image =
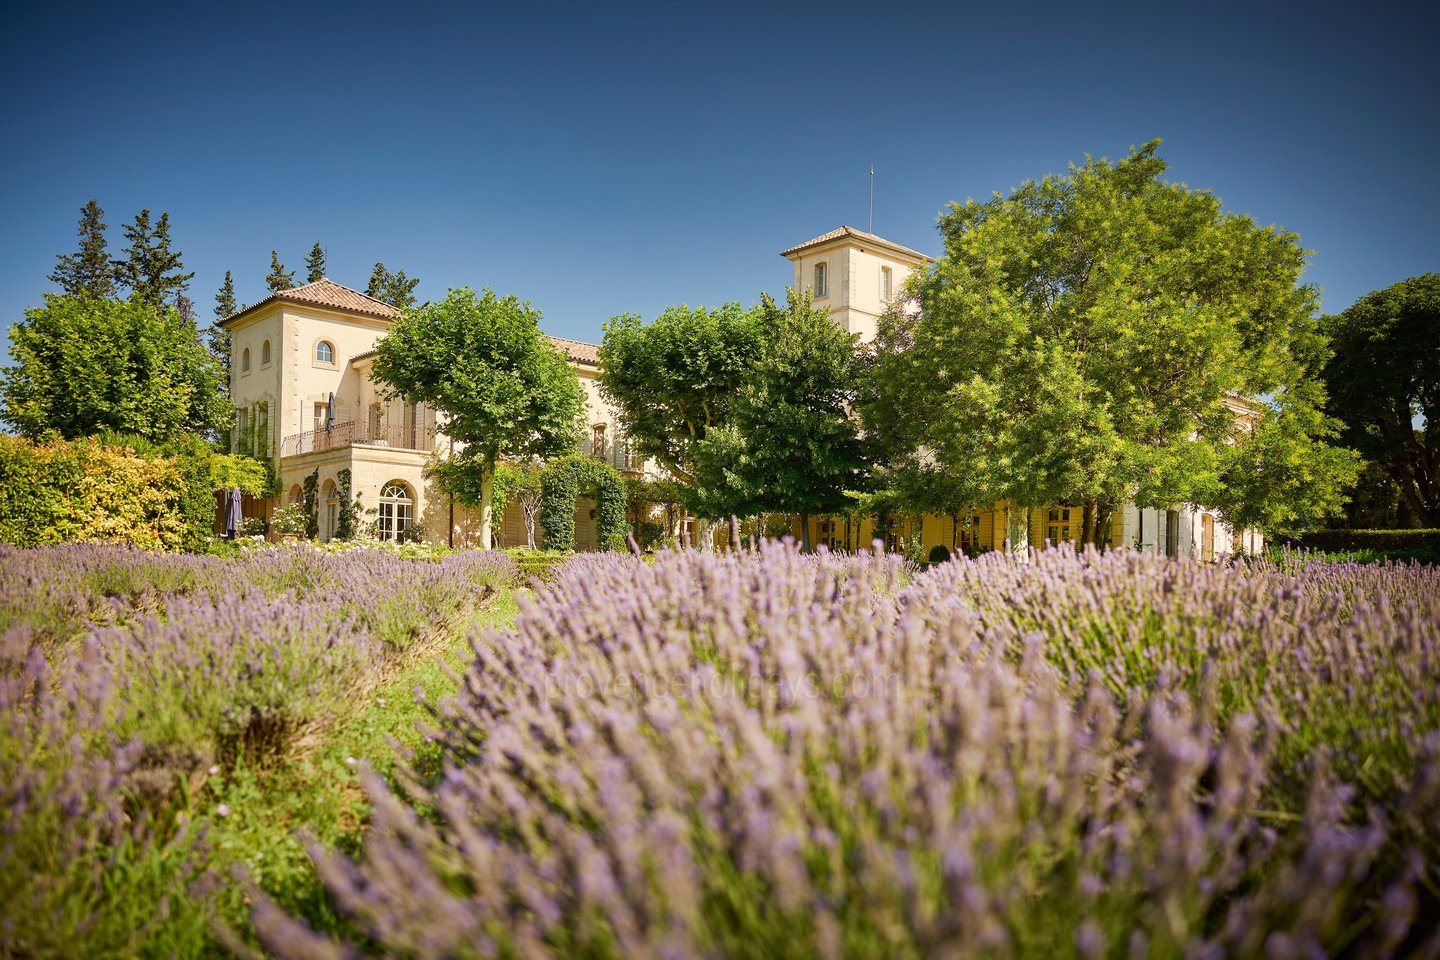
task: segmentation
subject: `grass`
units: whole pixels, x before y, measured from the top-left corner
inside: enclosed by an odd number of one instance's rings
[[[208,819],[213,869],[222,876],[243,875],[291,912],[320,929],[336,930],[338,919],[301,838],[306,835],[332,848],[356,850],[370,812],[358,782],[362,762],[384,777],[393,773],[403,751],[414,751],[423,763],[425,739],[421,726],[430,716],[416,696],[417,687],[433,703],[455,692],[455,678],[472,656],[467,636],[474,629],[505,627],[517,613],[515,591],[505,589],[451,630],[438,654],[414,662],[407,671],[368,695],[362,708],[304,757],[260,765],[241,761],[224,777],[211,777],[195,799],[195,814]],[[248,897],[242,884],[231,883],[220,893],[220,921],[249,939]]]

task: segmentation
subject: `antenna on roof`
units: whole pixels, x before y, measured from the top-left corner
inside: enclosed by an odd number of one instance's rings
[[[870,166],[870,189],[869,212],[869,224],[866,231],[873,234],[873,213],[874,185],[875,169],[873,163]]]

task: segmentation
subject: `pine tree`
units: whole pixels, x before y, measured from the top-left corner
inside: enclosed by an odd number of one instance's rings
[[[325,253],[319,242],[316,242],[305,260],[307,268],[307,283],[314,283],[324,278],[326,273],[326,262]]]
[[[59,263],[48,279],[59,285],[64,295],[84,299],[109,299],[115,295],[114,269],[107,255],[106,225],[102,220],[104,213],[96,199],[91,199],[81,210],[78,232],[81,245],[76,253],[57,256]]]
[[[223,283],[216,295],[214,311],[216,322],[211,324],[205,332],[205,344],[210,353],[217,358],[225,371],[224,388],[228,390],[231,367],[231,336],[229,331],[219,326],[219,322],[243,309],[236,299],[231,271],[227,270]]]
[[[141,301],[158,309],[168,302],[178,305],[194,274],[184,273],[180,253],[171,250],[170,226],[168,212],[162,214],[152,229],[149,209],[145,209],[135,216],[134,223],[122,228],[130,244],[125,250],[125,259],[113,261],[116,279]]]
[[[193,302],[185,294],[195,273],[184,273],[180,251],[171,251],[170,224],[168,212],[163,212],[156,224],[153,253],[149,268],[148,281],[154,288],[158,297],[157,306],[173,299],[183,316],[188,314],[183,304],[189,304],[188,319],[194,320]]]
[[[382,262],[376,262],[366,290],[367,295],[388,303],[403,311],[412,308],[418,299],[412,293],[419,282],[419,278],[408,278],[403,270],[392,274]]]
[[[227,270],[224,277],[224,282],[215,296],[215,304],[214,313],[218,321],[236,313],[241,309],[235,296],[232,272]]]
[[[294,271],[286,271],[278,259],[278,253],[272,249],[272,261],[271,272],[266,278],[267,287],[273,293],[293,288]]]
[[[130,245],[123,251],[123,258],[112,261],[114,281],[118,287],[128,288],[133,293],[140,293],[144,285],[144,265],[148,262],[153,242],[149,208],[136,215],[132,224],[123,225],[122,230]]]

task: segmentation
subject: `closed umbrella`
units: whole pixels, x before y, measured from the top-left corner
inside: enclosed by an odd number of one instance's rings
[[[228,495],[228,505],[225,534],[227,538],[234,539],[237,535],[242,523],[241,501],[242,493],[238,488],[233,488]]]

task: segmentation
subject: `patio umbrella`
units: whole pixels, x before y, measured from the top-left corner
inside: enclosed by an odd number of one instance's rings
[[[225,536],[229,539],[234,539],[237,535],[242,523],[241,502],[242,494],[238,488],[234,488],[227,494],[228,502],[225,527]]]

